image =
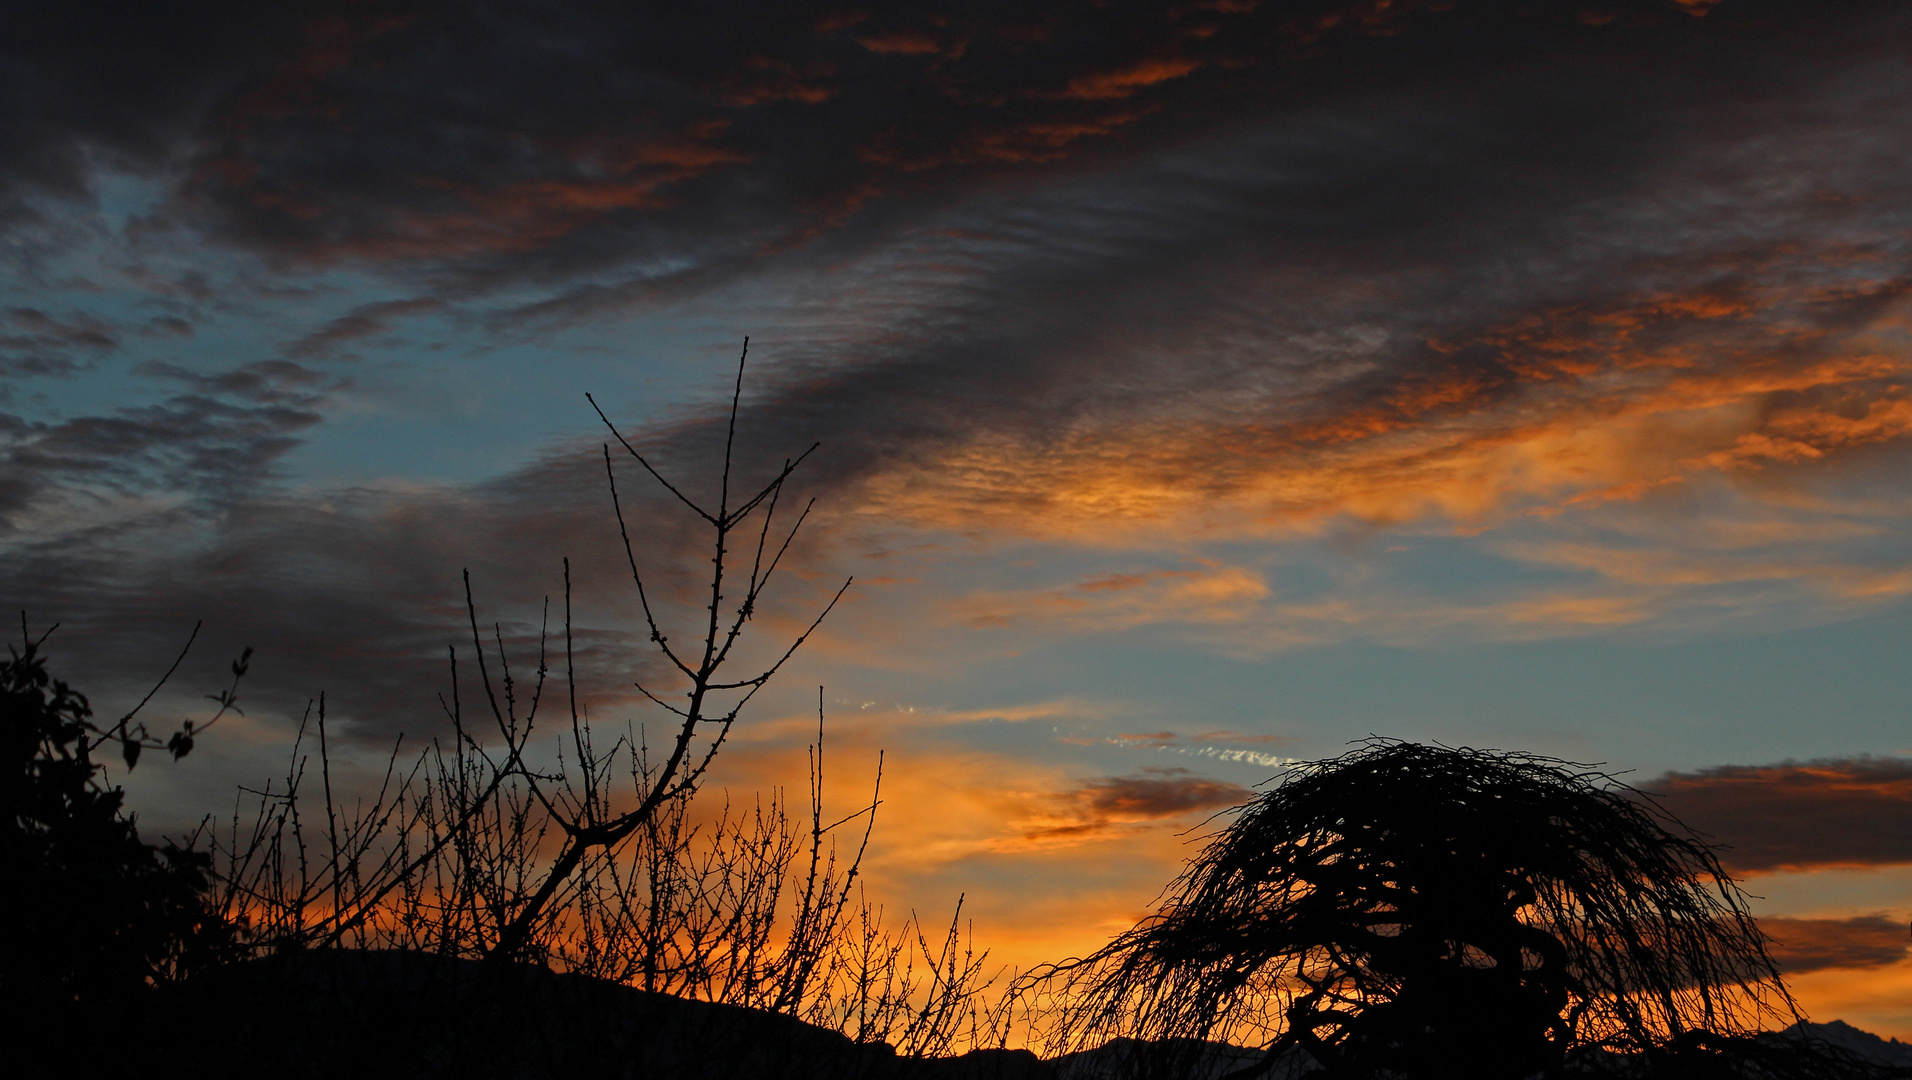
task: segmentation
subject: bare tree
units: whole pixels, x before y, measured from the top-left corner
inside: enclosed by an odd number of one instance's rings
[[[468,574],[464,583],[471,657],[450,649],[451,691],[441,702],[451,735],[407,760],[395,744],[375,790],[348,807],[335,800],[326,701],[322,694],[302,722],[284,778],[246,791],[219,843],[219,906],[259,954],[343,946],[483,961],[486,971],[528,962],[684,998],[748,1007],[805,1020],[863,1043],[888,1043],[905,1057],[936,1055],[995,1041],[996,1025],[984,1001],[986,956],[967,944],[959,900],[946,932],[931,933],[913,914],[894,924],[861,891],[861,867],[881,799],[881,756],[868,802],[840,817],[825,810],[823,698],[819,687],[817,739],[810,748],[809,803],[799,817],[779,789],[705,813],[693,810],[711,766],[747,703],[777,674],[849,588],[848,580],[767,664],[734,674],[735,650],[814,503],[776,523],[784,487],[814,445],[745,497],[731,495],[743,365],[740,357],[714,510],[690,499],[606,421],[620,448],[711,531],[711,582],[690,649],[668,636],[631,538],[608,443],[602,451],[621,538],[651,643],[678,685],[638,687],[647,700],[671,714],[668,740],[653,748],[636,724],[602,747],[577,695],[569,562],[565,563],[562,623],[568,720],[556,767],[533,765],[527,753],[549,690],[549,601],[531,678],[514,675],[501,625],[482,627]],[[486,736],[473,726],[462,686],[474,667]],[[319,785],[324,817],[310,805],[308,772]]]
[[[635,557],[618,492],[608,444],[602,450],[625,553],[650,632],[648,637],[672,668],[689,683],[685,706],[673,705],[638,683],[644,696],[679,719],[664,763],[645,776],[638,805],[621,813],[612,810],[600,785],[601,764],[584,735],[571,667],[569,566],[566,562],[566,652],[572,734],[582,784],[546,796],[535,774],[526,773],[530,789],[565,836],[563,849],[539,886],[504,926],[491,950],[492,957],[518,957],[553,897],[593,850],[615,847],[639,830],[673,799],[694,794],[744,707],[816,629],[853,582],[848,578],[806,628],[769,666],[742,678],[729,678],[726,670],[732,651],[815,501],[810,499],[773,551],[769,546],[774,516],[786,481],[817,444],[783,465],[775,477],[751,496],[733,506],[730,492],[737,419],[748,341],[740,358],[727,427],[717,506],[713,511],[699,505],[663,476],[616,429],[591,398],[591,404],[621,446],[664,488],[711,527],[714,553],[709,598],[701,641],[689,654],[680,654],[660,627]],[[734,537],[758,510],[762,511],[750,570],[741,599],[726,613],[726,570]],[[493,715],[501,714],[481,651],[478,664]],[[738,692],[728,706],[717,704],[716,694]],[[700,752],[693,750],[700,736],[707,742]]]

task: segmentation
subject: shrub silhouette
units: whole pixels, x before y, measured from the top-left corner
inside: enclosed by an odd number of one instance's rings
[[[229,936],[203,902],[209,856],[170,842],[155,847],[140,840],[135,823],[122,812],[122,790],[105,786],[91,752],[113,738],[92,724],[87,698],[48,674],[39,641],[25,636],[0,669],[0,881],[0,1007],[16,1030],[34,1033],[33,1045],[42,1045],[131,1008],[142,991],[214,958]]]
[[[1092,956],[1046,973],[1064,1001],[1064,1038],[1079,1046],[1126,1034],[1166,1047],[1143,1071],[1182,1072],[1206,1039],[1268,1048],[1267,1056],[1246,1074],[1291,1067],[1301,1049],[1326,1076],[1511,1080],[1613,1069],[1687,1075],[1828,1076],[1847,1064],[1823,1048],[1755,1036],[1763,1027],[1800,1018],[1742,898],[1710,849],[1649,799],[1602,773],[1536,755],[1429,746],[1375,739],[1338,758],[1306,764],[1244,809],[1171,886],[1158,912]]]

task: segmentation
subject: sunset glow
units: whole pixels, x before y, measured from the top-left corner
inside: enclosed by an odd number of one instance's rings
[[[203,619],[203,637],[151,709],[199,717],[231,654],[256,647],[244,707],[181,762],[120,776],[143,829],[182,831],[284,766],[307,701],[327,694],[341,791],[374,791],[389,751],[446,739],[451,649],[474,702],[470,619],[525,673],[558,666],[568,571],[579,696],[598,731],[656,742],[668,719],[634,685],[680,693],[653,647],[612,511],[607,456],[649,599],[674,643],[702,635],[711,552],[698,520],[625,455],[592,407],[688,495],[714,504],[746,335],[731,501],[814,444],[777,508],[779,529],[817,500],[738,646],[744,663],[771,663],[850,577],[855,583],[728,734],[700,806],[803,791],[821,692],[834,817],[881,798],[861,881],[874,903],[943,926],[957,907],[992,961],[1019,970],[1089,952],[1135,923],[1225,816],[1301,760],[1328,758],[1368,735],[1546,754],[1615,772],[1725,848],[1808,1015],[1912,1041],[1912,389],[1912,21],[1900,5],[1727,0],[902,4],[842,10],[765,4],[474,9],[396,2],[8,15],[0,183],[0,577],[10,608],[47,627],[53,667],[106,714],[132,707]],[[537,736],[555,762],[569,718]]]

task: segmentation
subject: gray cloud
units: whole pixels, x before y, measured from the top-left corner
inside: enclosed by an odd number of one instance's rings
[[[101,319],[82,313],[61,316],[31,307],[15,306],[0,311],[0,378],[27,376],[70,376],[90,368],[119,346],[119,330]]]
[[[1180,768],[1147,768],[1133,775],[1097,778],[1072,791],[1061,793],[1055,798],[1060,824],[1045,824],[1026,833],[1030,839],[1078,838],[1098,835],[1142,823],[1174,818],[1199,811],[1214,811],[1248,803],[1255,793],[1241,785],[1202,777]]]
[[[1722,766],[1689,773],[1669,773],[1641,787],[1663,797],[1665,806],[1690,826],[1726,846],[1721,859],[1739,874],[1833,866],[1912,864],[1912,761],[1894,758],[1858,758],[1758,766]]]
[[[332,320],[323,327],[299,339],[287,349],[288,354],[299,358],[326,355],[349,343],[386,333],[397,320],[410,315],[424,314],[442,310],[445,305],[442,301],[431,298],[391,301],[363,305],[348,314]]]
[[[65,513],[51,503],[86,516],[81,504],[158,495],[217,501],[258,488],[273,479],[275,462],[300,443],[300,433],[318,424],[329,380],[295,364],[271,361],[249,364],[214,375],[196,374],[163,364],[147,365],[145,372],[184,386],[184,391],[152,404],[120,408],[109,413],[40,421],[7,415],[0,438],[0,524],[16,538],[38,543],[70,539],[58,523]],[[41,515],[23,537],[24,515]]]
[[[677,12],[612,8],[470,9],[441,3],[239,5],[211,2],[154,12],[97,2],[9,16],[0,185],[17,221],[40,215],[30,195],[88,198],[98,165],[172,178],[176,195],[168,215],[284,258],[430,267],[447,287],[482,289],[618,271],[635,283],[723,279],[763,256],[832,237],[853,247],[985,183],[1109,163],[1317,103],[1383,90],[1422,100],[1494,90],[1481,72],[1536,88],[1602,73],[1617,84],[1677,63],[1719,80],[1783,75],[1777,49],[1798,64],[1852,49],[1850,31],[1890,5],[1846,4],[1837,15],[1758,0],[1731,0],[1698,19],[1672,0],[1616,0],[1595,27],[1577,2],[1370,5],[1337,0],[1241,5],[914,2],[845,13],[746,1]],[[1564,115],[1574,135],[1529,143],[1548,175],[1480,170],[1467,198],[1491,203],[1509,181],[1563,180],[1608,162],[1613,115]],[[1331,215],[1356,207],[1370,233],[1393,232],[1417,213],[1410,184],[1314,191],[1306,209]]]
[[[1876,915],[1841,919],[1761,918],[1758,925],[1772,939],[1769,950],[1784,972],[1794,975],[1826,969],[1852,970],[1884,967],[1903,960],[1912,944],[1904,922]]]
[[[599,718],[620,725],[636,679],[668,691],[669,679],[636,626],[642,625],[597,446],[555,452],[510,475],[480,484],[291,493],[258,479],[291,444],[331,380],[290,362],[274,360],[209,375],[152,367],[191,391],[151,407],[45,426],[18,425],[7,479],[17,479],[16,518],[25,518],[0,562],[0,594],[38,623],[61,622],[56,648],[61,675],[105,698],[136,690],[197,620],[208,626],[195,662],[213,671],[244,644],[258,650],[244,693],[263,714],[294,714],[322,690],[344,734],[381,743],[400,731],[424,738],[445,728],[438,697],[451,691],[447,649],[457,649],[465,706],[482,701],[461,576],[467,569],[493,680],[501,675],[494,636],[500,637],[520,686],[527,688],[539,663],[541,627],[549,669],[563,672],[563,559],[572,563],[575,657],[581,697]],[[619,460],[620,495],[652,601],[672,634],[686,638],[704,564],[691,551],[705,542],[696,523],[626,460]],[[812,609],[822,584],[787,575],[767,597],[743,651],[752,663],[787,604]]]
[[[1096,814],[1110,818],[1147,819],[1170,817],[1196,810],[1211,810],[1247,804],[1255,794],[1241,785],[1200,777],[1181,769],[1147,769],[1137,775],[1105,778],[1091,782],[1075,794]]]

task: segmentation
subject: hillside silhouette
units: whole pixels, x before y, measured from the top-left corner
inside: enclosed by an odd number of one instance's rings
[[[1115,1040],[1045,1060],[1026,1050],[979,1049],[941,1059],[900,1057],[885,1043],[856,1043],[841,1034],[774,1013],[680,998],[590,978],[517,965],[500,976],[477,962],[395,952],[325,950],[254,961],[212,973],[157,996],[146,1017],[154,1032],[124,1066],[140,1070],[184,1060],[199,1061],[196,1074],[211,1077],[459,1076],[532,1078],[581,1075],[626,1080],[649,1077],[713,1080],[741,1076],[820,1080],[1117,1080],[1150,1074],[1164,1059],[1175,1061],[1182,1080],[1214,1080],[1251,1075],[1286,1080],[1328,1075],[1306,1051],[1292,1047],[1280,1053],[1216,1042]],[[1635,1055],[1584,1059],[1559,1076],[1785,1076],[1790,1064],[1809,1054],[1821,1071],[1795,1075],[1891,1077],[1912,1076],[1912,1047],[1838,1023],[1801,1023],[1756,1037],[1759,1054],[1726,1069],[1655,1072]],[[206,1018],[217,1018],[215,1036],[205,1034]]]

